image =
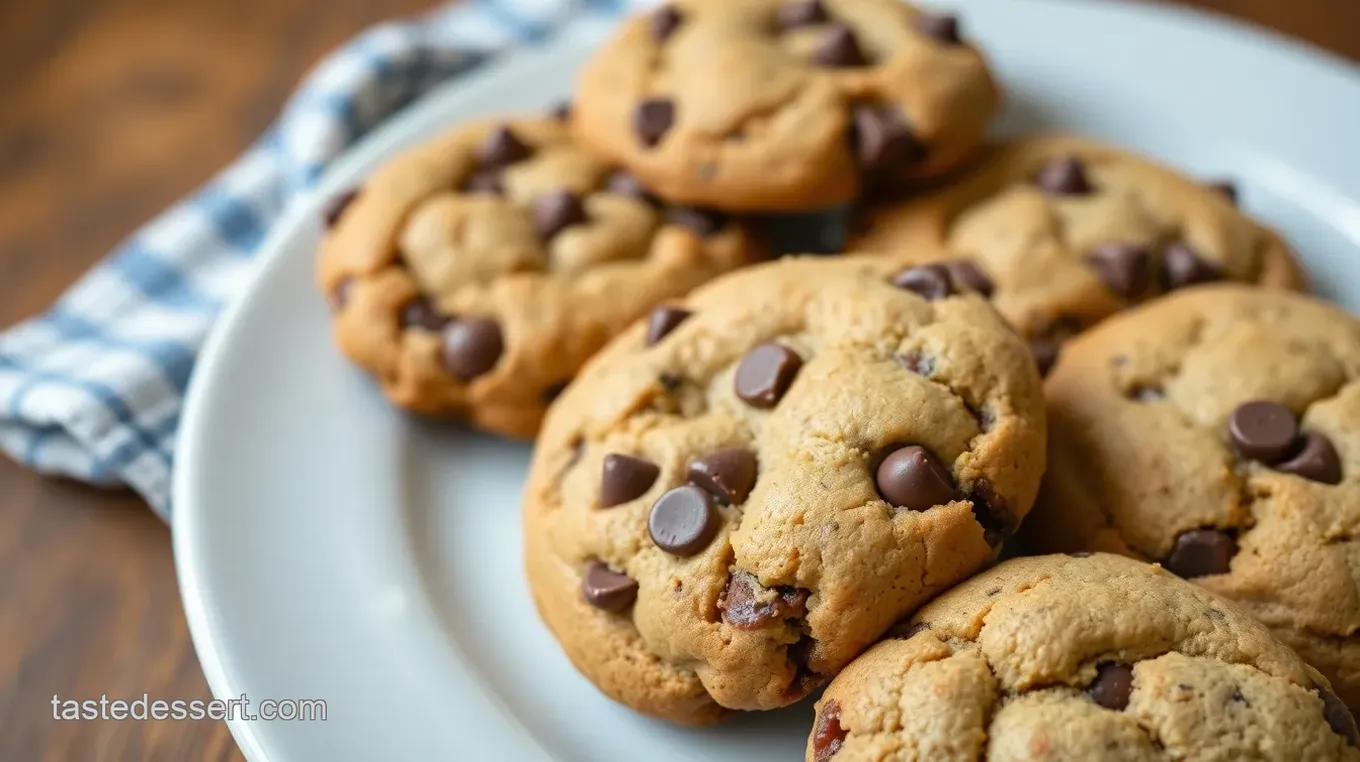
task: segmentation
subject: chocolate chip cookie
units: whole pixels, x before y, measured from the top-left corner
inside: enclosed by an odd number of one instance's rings
[[[1184,291],[1120,315],[1068,343],[1046,386],[1050,418],[1049,472],[1022,544],[1034,550],[1107,550],[1161,562],[1167,569],[1237,601],[1325,674],[1350,706],[1360,706],[1360,486],[1360,321],[1338,309],[1302,295],[1221,284]]]
[[[579,79],[572,124],[586,145],[624,166],[672,201],[738,210],[789,211],[817,209],[849,201],[864,185],[891,185],[940,174],[958,164],[979,145],[1001,98],[980,52],[967,41],[956,16],[929,14],[896,0],[675,0],[629,20],[589,61]]]
[[[1082,558],[1053,556],[1010,560],[948,591],[920,610],[898,638],[884,641],[850,664],[823,694],[806,754],[807,762],[879,762],[885,760],[930,760],[934,762],[1067,762],[1073,760],[1360,760],[1355,720],[1320,675],[1239,608],[1156,567],[1116,556],[1100,554]]]
[[[664,306],[622,334],[593,359],[550,411],[539,439],[525,496],[526,565],[538,610],[575,665],[609,696],[645,713],[683,723],[715,722],[731,710],[769,709],[795,702],[834,673],[913,607],[987,563],[1029,509],[1043,466],[1044,423],[1040,382],[1023,344],[983,298],[966,291],[931,299],[895,285],[881,260],[803,258],[760,265],[732,274]]]
[[[1061,341],[1071,334],[1148,297],[1203,282],[1227,280],[1298,289],[1303,279],[1285,242],[1238,210],[1230,185],[1205,186],[1123,150],[1081,139],[1061,136],[1038,136],[1018,139],[991,147],[960,181],[929,194],[869,207],[851,247],[897,255],[912,263],[928,262],[940,257],[968,260],[994,283],[996,307],[1033,343],[1040,366],[1050,364]]]
[[[685,207],[663,208],[631,175],[613,170],[578,147],[563,122],[547,117],[468,125],[408,151],[375,172],[356,193],[337,199],[326,215],[329,228],[322,249],[318,279],[333,308],[338,345],[351,360],[371,373],[394,404],[423,414],[466,417],[483,429],[513,436],[534,435],[547,404],[607,340],[658,301],[678,295],[759,255],[744,227],[715,212]]]

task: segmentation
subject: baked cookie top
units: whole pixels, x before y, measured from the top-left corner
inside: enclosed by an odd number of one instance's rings
[[[1068,136],[1033,136],[995,145],[957,182],[924,195],[868,207],[851,245],[860,250],[882,252],[916,264],[943,256],[969,259],[995,282],[994,304],[1022,334],[1036,342],[1036,355],[1050,357],[1065,337],[1143,299],[1197,283],[1225,279],[1281,288],[1300,288],[1302,279],[1291,252],[1280,238],[1238,211],[1230,186],[1204,186],[1122,149]]]
[[[1326,674],[1352,707],[1360,696],[1360,521],[1360,321],[1334,307],[1302,295],[1221,284],[1188,290],[1120,315],[1070,342],[1046,384],[1050,418],[1049,470],[1024,543],[1035,550],[1107,550],[1159,561],[1171,571],[1236,600]]]
[[[743,227],[720,214],[692,208],[663,208],[629,175],[615,171],[577,146],[563,122],[547,117],[484,122],[461,127],[410,149],[375,171],[355,194],[344,196],[331,208],[319,266],[319,280],[335,311],[336,337],[346,356],[373,374],[394,403],[421,413],[465,416],[484,429],[516,436],[533,435],[547,404],[589,356],[617,332],[661,299],[672,297],[752,259],[756,250]]]
[[[712,721],[731,709],[767,709],[792,703],[823,682],[916,605],[988,562],[1030,507],[1043,466],[1044,423],[1039,380],[1023,344],[985,301],[971,292],[929,300],[893,284],[881,261],[787,259],[734,273],[654,312],[603,349],[551,409],[538,443],[525,500],[526,564],[540,611],[576,665],[610,696],[644,712],[682,722]]]
[[[1078,558],[1059,556],[1021,558],[1004,563],[946,592],[919,611],[898,638],[880,643],[845,669],[822,696],[806,754],[807,762],[861,762],[887,760],[1062,762],[1073,760],[1360,760],[1355,721],[1320,675],[1239,608],[1154,566],[1109,554]]]
[[[956,17],[930,15],[897,0],[676,0],[626,21],[617,34],[594,54],[579,77],[573,119],[574,130],[589,147],[624,166],[671,200],[737,210],[790,211],[817,209],[851,200],[865,182],[890,184],[937,175],[961,162],[981,141],[1000,96],[981,54],[961,37]]]

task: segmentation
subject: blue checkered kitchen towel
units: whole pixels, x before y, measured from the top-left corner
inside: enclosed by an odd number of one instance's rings
[[[311,187],[335,157],[390,115],[442,81],[466,72],[505,47],[541,39],[562,23],[580,14],[615,15],[625,12],[628,0],[462,0],[413,20],[383,24],[366,31],[323,62],[302,85],[273,127],[239,160],[195,194],[141,229],[72,287],[47,312],[0,334],[0,446],[13,458],[36,469],[103,485],[127,484],[140,493],[163,518],[169,519],[172,458],[183,396],[198,353],[217,315],[248,281],[259,245],[288,202]]]

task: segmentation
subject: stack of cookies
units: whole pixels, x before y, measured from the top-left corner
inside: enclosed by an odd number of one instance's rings
[[[581,71],[572,103],[546,114],[467,123],[398,157],[329,208],[319,271],[341,349],[398,407],[537,442],[523,505],[527,578],[541,614],[573,663],[608,696],[649,715],[691,725],[793,704],[826,686],[808,742],[807,760],[1360,759],[1360,736],[1347,706],[1360,707],[1360,321],[1300,293],[1304,279],[1286,243],[1239,211],[1231,185],[1201,183],[1121,150],[1074,137],[1041,135],[986,141],[1002,97],[985,60],[957,19],[890,0],[677,0],[626,21]],[[770,225],[797,224],[849,214],[851,235],[835,256],[779,256]],[[1007,540],[1023,554],[1059,553],[996,563]]]

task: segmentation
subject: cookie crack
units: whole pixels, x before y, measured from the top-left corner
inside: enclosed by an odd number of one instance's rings
[[[884,682],[888,699],[886,703],[896,709],[900,708],[907,684],[912,673],[925,665],[945,661],[959,654],[958,650],[950,648],[948,653],[936,652],[924,654],[913,658],[897,676],[899,679]],[[901,711],[893,711],[890,716],[881,717],[881,724],[871,732],[850,730],[849,734],[861,737],[900,733],[906,729]]]
[[[722,138],[726,139],[739,138],[745,136],[753,126],[760,126],[788,107],[797,97],[799,90],[793,89],[786,96],[769,104],[752,108],[744,112],[738,121],[741,126],[740,131],[734,132],[730,131],[721,135],[709,135],[710,138]]]
[[[924,372],[917,369],[922,359],[918,353],[913,352],[906,356],[895,354],[890,358],[881,358],[881,362],[893,361],[900,365],[933,386],[946,392],[959,402],[962,407],[970,413],[978,427],[978,433],[970,439],[970,452],[973,447],[972,442],[978,438],[989,434],[988,427],[984,425],[984,411],[995,407],[990,399],[984,400],[981,408],[973,405],[962,394],[946,381],[934,375],[933,365]],[[910,364],[917,367],[908,367]]]
[[[1135,387],[1134,391],[1140,391],[1150,389],[1160,392],[1168,387],[1173,382],[1179,378],[1185,358],[1203,347],[1206,340],[1205,333],[1207,320],[1201,316],[1196,316],[1190,324],[1189,329],[1189,340],[1183,349],[1177,354],[1167,371],[1153,378],[1154,384],[1150,387],[1142,385]],[[1168,399],[1168,404],[1182,414],[1189,418],[1188,412]],[[1124,396],[1128,396],[1127,391]]]
[[[994,735],[993,726],[996,721],[1000,709],[1005,705],[1006,699],[995,670],[990,660],[978,647],[984,666],[988,671],[993,683],[993,700],[984,708],[985,716],[981,725],[982,737],[979,749],[978,762],[985,762],[991,739]]]
[[[1166,747],[1165,743],[1156,729],[1149,725],[1140,717],[1135,714],[1130,715],[1134,725],[1142,732],[1161,759],[1171,759]]]

